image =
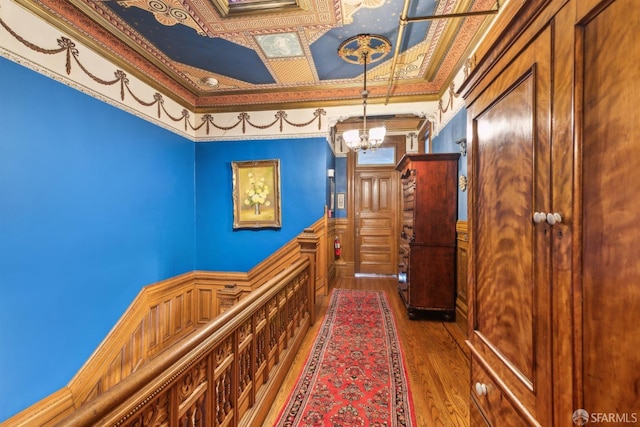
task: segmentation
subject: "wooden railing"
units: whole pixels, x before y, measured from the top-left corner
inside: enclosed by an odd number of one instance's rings
[[[59,426],[162,426],[175,427],[260,425],[269,409],[267,405],[272,400],[305,333],[313,321],[314,253],[298,261],[210,323],[179,342],[103,394],[92,400],[58,423]]]

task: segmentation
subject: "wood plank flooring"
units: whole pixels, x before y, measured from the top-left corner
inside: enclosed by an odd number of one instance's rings
[[[469,427],[469,353],[464,343],[465,335],[461,328],[455,323],[427,320],[409,320],[402,302],[396,290],[397,282],[395,278],[337,278],[331,288],[364,289],[385,291],[394,314],[406,362],[416,415],[417,427]],[[279,412],[285,403],[299,376],[325,314],[329,301],[329,296],[318,296],[316,323],[305,336],[304,341],[263,425],[265,427],[271,426],[276,422]]]

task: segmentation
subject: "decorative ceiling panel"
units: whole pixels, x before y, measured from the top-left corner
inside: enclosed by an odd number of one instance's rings
[[[271,66],[278,80],[283,84],[296,84],[303,85],[314,80],[313,70],[309,66],[308,62],[303,58],[299,59],[282,61],[272,61]]]
[[[337,54],[338,47],[344,40],[361,33],[380,34],[391,41],[392,53],[369,69],[367,74],[370,103],[389,103],[439,99],[445,92],[475,43],[494,15],[474,13],[497,10],[496,0],[101,0],[15,0],[25,7],[47,17],[48,21],[68,31],[109,58],[115,58],[127,72],[133,73],[188,108],[204,112],[320,107],[337,102],[356,104],[360,102],[363,77],[362,65],[345,62]],[[461,14],[466,16],[446,19],[432,19],[428,17],[444,14]]]

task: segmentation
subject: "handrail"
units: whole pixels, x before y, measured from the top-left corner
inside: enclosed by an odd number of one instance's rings
[[[179,418],[199,419],[203,425],[213,425],[212,417],[233,417],[231,425],[237,425],[245,413],[240,413],[240,398],[249,399],[246,409],[252,405],[260,386],[268,381],[268,370],[278,363],[280,353],[287,349],[288,343],[304,319],[309,319],[309,287],[314,286],[310,258],[301,258],[208,324],[182,339],[113,387],[81,407],[56,425],[65,426],[128,425],[141,416],[165,417],[168,426],[178,425]],[[243,396],[252,385],[251,398]],[[259,385],[258,372],[264,371],[262,381]]]

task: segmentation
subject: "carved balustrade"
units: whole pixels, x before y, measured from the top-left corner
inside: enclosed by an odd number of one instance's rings
[[[57,425],[64,426],[88,426],[107,425],[129,427],[160,426],[174,427],[234,426],[260,423],[268,411],[255,403],[263,401],[270,403],[265,397],[274,395],[289,366],[282,366],[285,357],[292,359],[301,340],[312,321],[312,297],[315,285],[314,257],[303,257],[204,327],[184,338],[107,391],[78,409]]]

